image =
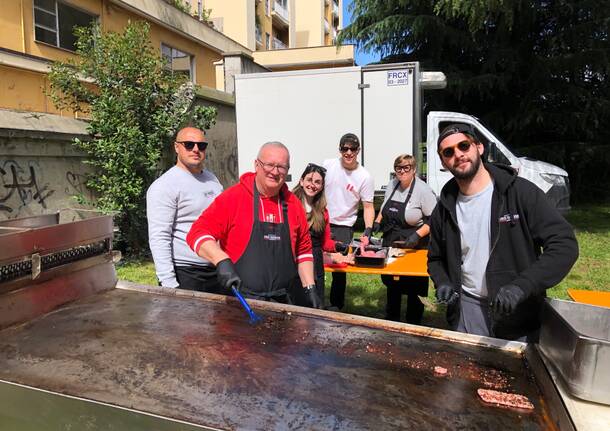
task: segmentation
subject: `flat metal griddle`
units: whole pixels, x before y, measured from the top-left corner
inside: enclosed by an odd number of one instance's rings
[[[57,393],[84,398],[218,429],[249,430],[317,429],[321,430],[450,429],[539,430],[556,429],[547,403],[523,355],[498,349],[452,342],[445,340],[352,325],[318,317],[256,310],[267,318],[264,324],[252,328],[238,304],[114,289],[73,302],[27,323],[0,331],[0,379]],[[533,413],[489,406],[478,399],[476,390],[482,386],[526,395],[535,406]],[[448,376],[435,376],[433,366],[447,367]]]

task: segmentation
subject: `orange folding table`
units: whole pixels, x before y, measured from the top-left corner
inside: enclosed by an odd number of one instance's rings
[[[394,258],[388,258],[388,263],[382,268],[378,268],[349,265],[345,267],[325,266],[325,272],[331,272],[356,273],[361,274],[373,274],[401,276],[428,276],[427,269],[427,250],[420,250],[406,249],[404,255]]]
[[[606,291],[592,291],[588,290],[568,289],[567,291],[569,296],[576,302],[599,306],[606,307],[610,308],[610,292]]]

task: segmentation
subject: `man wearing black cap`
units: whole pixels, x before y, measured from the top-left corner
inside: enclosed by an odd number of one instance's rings
[[[323,161],[323,166],[327,171],[325,181],[325,194],[330,218],[331,234],[334,240],[347,244],[351,242],[353,234],[353,226],[356,222],[359,205],[362,201],[365,230],[361,239],[365,245],[372,233],[372,228],[375,216],[373,203],[375,187],[373,178],[366,169],[359,164],[358,159],[360,144],[358,137],[352,133],[347,133],[341,137],[339,144],[340,157]],[[332,308],[342,309],[344,305],[346,282],[346,273],[333,273],[330,294],[330,304]]]
[[[472,126],[464,124],[453,124],[442,130],[437,142],[438,153],[443,165],[455,177],[442,188],[440,200],[431,217],[431,237],[428,255],[428,271],[436,287],[437,301],[447,304],[447,319],[452,329],[472,334],[524,341],[536,341],[540,324],[540,313],[546,290],[560,282],[567,274],[578,257],[578,247],[572,228],[550,203],[544,194],[536,185],[518,176],[511,166],[483,163],[481,158],[484,148]]]

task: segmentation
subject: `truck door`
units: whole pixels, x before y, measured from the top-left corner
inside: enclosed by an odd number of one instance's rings
[[[253,170],[254,162],[261,145],[269,141],[280,141],[290,149],[291,161],[289,187],[293,187],[309,162],[320,164],[326,159],[339,157],[339,140],[343,134],[350,132],[361,137],[361,96],[359,88],[361,81],[361,72],[359,67],[340,68],[236,75],[236,109],[239,175]]]
[[[416,63],[400,63],[402,64],[363,66],[362,71],[362,159],[364,167],[373,175],[376,190],[384,190],[393,174],[393,160],[399,155],[405,153],[415,155],[416,147],[412,143],[420,141],[419,124],[419,93],[416,80],[418,69]]]

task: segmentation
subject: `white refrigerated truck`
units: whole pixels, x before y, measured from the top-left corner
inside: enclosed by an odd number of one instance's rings
[[[440,72],[421,72],[417,62],[297,71],[245,74],[235,76],[236,112],[239,174],[252,170],[258,148],[267,141],[280,141],[288,147],[291,153],[291,187],[309,162],[319,163],[328,158],[338,157],[338,139],[347,132],[355,133],[361,140],[360,162],[373,175],[377,191],[383,191],[391,178],[394,158],[401,153],[413,154],[419,162],[419,173],[426,172],[426,181],[437,194],[452,175],[443,169],[436,151],[436,141],[440,130],[447,124],[457,122],[473,125],[484,142],[489,160],[510,164],[524,177],[537,184],[561,211],[569,209],[569,185],[567,172],[554,165],[514,155],[498,137],[475,117],[461,113],[436,111],[428,114],[426,132],[426,155],[418,154],[422,140],[421,98],[424,90],[443,89],[446,85],[445,75]]]

